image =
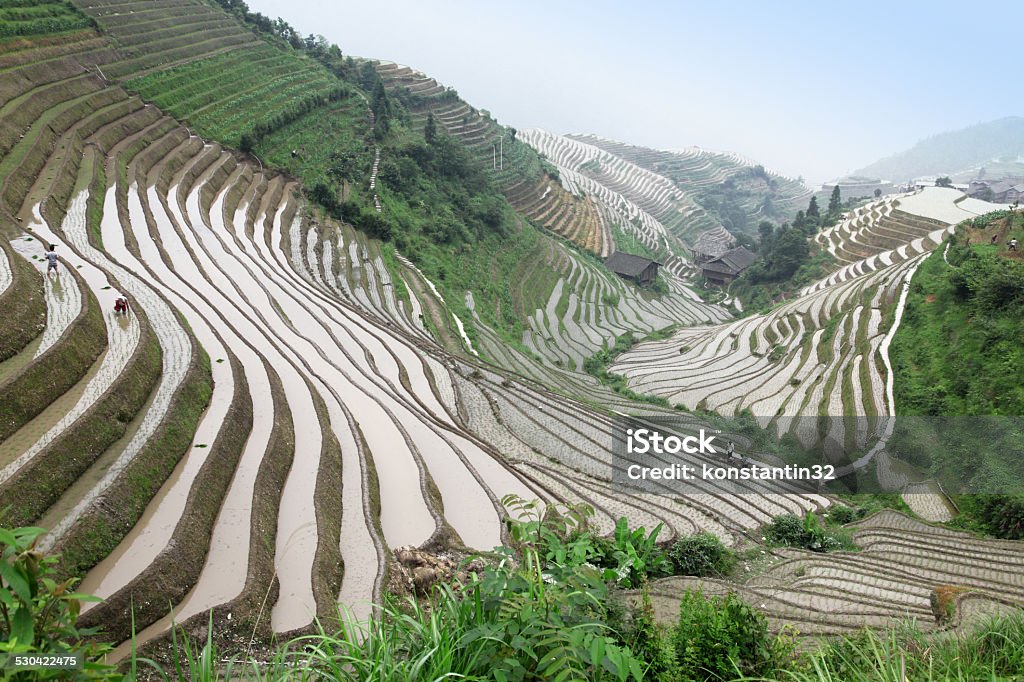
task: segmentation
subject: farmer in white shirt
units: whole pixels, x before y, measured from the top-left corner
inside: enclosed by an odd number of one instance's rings
[[[55,252],[55,245],[51,244],[45,254],[46,259],[48,263],[47,268],[47,276],[51,271],[59,277],[58,264],[59,257]]]

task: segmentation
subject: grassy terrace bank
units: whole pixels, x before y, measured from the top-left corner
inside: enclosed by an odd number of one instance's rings
[[[12,282],[0,295],[0,310],[4,311],[5,322],[0,328],[0,363],[14,356],[42,332],[46,317],[46,307],[41,276],[38,271],[24,259],[16,255],[4,240],[0,240],[0,247],[11,269]]]
[[[106,329],[98,302],[90,292],[83,297],[81,310],[56,343],[14,375],[0,382],[0,442],[9,437],[77,383],[86,373],[106,347]],[[65,268],[61,276],[75,278],[78,287],[87,292],[84,281],[76,271]]]

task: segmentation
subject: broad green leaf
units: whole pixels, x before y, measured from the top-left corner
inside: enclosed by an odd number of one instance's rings
[[[7,583],[13,591],[24,603],[28,604],[32,599],[32,591],[27,580],[20,570],[14,565],[4,562],[0,562],[0,575]]]
[[[19,608],[14,613],[11,624],[12,628],[11,633],[12,638],[17,640],[18,642],[31,645],[34,641],[34,624],[31,611],[26,608]]]
[[[605,640],[601,637],[595,637],[590,646],[590,653],[592,665],[596,666],[600,665],[605,655],[606,646]]]
[[[0,544],[14,547],[17,543],[17,539],[14,533],[7,529],[0,528]]]

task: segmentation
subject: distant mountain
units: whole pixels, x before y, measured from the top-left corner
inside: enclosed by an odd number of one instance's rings
[[[876,162],[856,172],[857,175],[900,181],[923,176],[944,174],[955,175],[968,170],[982,167],[996,159],[1015,161],[1018,156],[1024,155],[1024,117],[1013,116],[926,138],[907,150]]]

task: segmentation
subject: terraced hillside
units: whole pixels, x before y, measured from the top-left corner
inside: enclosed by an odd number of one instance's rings
[[[689,259],[720,256],[736,242],[733,233],[752,232],[760,220],[787,221],[810,192],[801,183],[776,175],[734,155],[715,154],[696,150],[689,152],[663,152],[625,144],[593,136],[557,135],[537,129],[521,132],[521,137],[556,167],[563,183],[571,191],[594,197],[614,226],[663,260],[674,273],[684,276],[696,273]]]
[[[884,433],[888,423],[883,417],[895,414],[888,349],[902,314],[906,285],[924,254],[937,245],[956,221],[1001,207],[966,199],[956,191],[935,190],[874,203],[857,211],[837,227],[820,233],[818,238],[832,253],[856,260],[824,280],[806,287],[800,296],[765,313],[714,326],[680,330],[666,340],[642,344],[620,356],[610,370],[625,376],[629,386],[638,392],[656,395],[689,409],[706,408],[731,416],[748,409],[761,424],[781,434],[792,433],[808,448],[831,439],[834,453],[864,449],[873,437]],[[849,417],[820,422],[818,416]]]
[[[670,260],[665,279],[667,293],[659,295],[643,292],[621,281],[586,255],[555,241],[547,243],[515,277],[510,299],[523,329],[514,349],[477,314],[472,297],[467,298],[467,311],[472,319],[461,321],[472,326],[484,356],[506,367],[543,379],[548,386],[562,387],[581,382],[558,375],[559,370],[581,371],[585,359],[601,350],[613,347],[616,337],[628,332],[640,337],[674,324],[702,323],[725,319],[728,314],[721,308],[704,304],[679,276],[689,272],[681,259]],[[600,201],[572,199],[581,192],[562,173],[560,183],[544,170],[536,153],[505,128],[458,98],[455,93],[421,73],[393,63],[375,63],[377,71],[395,97],[409,104],[416,125],[425,125],[428,115],[458,140],[467,144],[518,212],[597,255],[608,254],[613,245],[609,237],[601,237],[600,248],[587,241],[598,233],[588,227],[581,233],[579,220],[570,228],[552,227],[549,217],[570,216],[576,205],[600,218],[603,232],[609,236],[612,214]],[[504,148],[503,170],[493,165]],[[572,395],[589,396],[593,388]],[[530,367],[540,361],[542,368]]]
[[[605,534],[622,515],[634,526],[664,524],[663,540],[705,529],[736,545],[778,514],[824,509],[833,499],[780,484],[745,491],[706,480],[690,495],[622,494],[610,483],[614,412],[663,416],[670,411],[629,400],[578,371],[584,359],[622,335],[682,326],[672,342],[641,346],[619,360],[632,382],[663,381],[652,389],[689,402],[705,386],[721,412],[735,410],[753,396],[780,410],[845,401],[845,387],[875,415],[886,414],[878,362],[895,323],[887,320],[915,258],[814,291],[766,317],[732,321],[722,308],[704,303],[670,269],[664,294],[640,291],[611,275],[587,252],[541,232],[507,285],[526,324],[521,342],[512,344],[481,320],[471,294],[458,310],[406,255],[309,204],[303,181],[332,177],[313,139],[327,139],[350,154],[339,189],[384,196],[366,93],[209,5],[192,0],[83,0],[71,24],[0,43],[0,219],[0,302],[6,315],[0,341],[0,497],[19,501],[3,522],[45,526],[42,547],[62,552],[64,571],[84,578],[80,590],[102,596],[82,617],[124,643],[136,627],[139,645],[166,636],[172,622],[203,625],[212,609],[217,630],[239,642],[309,628],[315,617],[334,619],[339,604],[365,619],[387,584],[394,548],[487,549],[507,539],[501,495],[594,505],[596,527]],[[525,144],[506,140],[504,166],[494,175],[527,216],[563,216],[547,225],[599,254],[608,250],[609,209],[557,186]],[[458,113],[443,124],[487,162],[489,127],[460,130]],[[882,517],[875,532],[901,548],[921,539],[898,518]],[[419,113],[440,119],[452,97],[412,76],[428,103]],[[823,379],[771,390],[773,371],[784,365],[783,383],[826,366],[840,365]],[[56,275],[41,272],[43,247],[53,244],[62,261]],[[539,192],[559,199],[540,214],[523,207]],[[112,303],[122,293],[130,301],[130,314],[114,315]],[[379,65],[397,94],[404,76]],[[681,390],[669,355],[689,373]],[[251,141],[255,157],[228,147]],[[697,455],[694,464],[724,461],[713,455]]]
[[[410,103],[419,125],[425,125],[428,116],[432,116],[437,124],[468,147],[479,161],[492,169],[493,179],[515,209],[528,219],[600,257],[607,257],[615,250],[607,217],[593,201],[579,192],[566,190],[561,183],[543,168],[535,153],[519,139],[515,132],[497,123],[487,112],[476,109],[458,97],[457,93],[424,74],[409,67],[389,62],[377,62],[376,67],[387,88]]]
[[[588,137],[586,142],[536,129],[524,131],[523,138],[543,156],[555,164],[568,185],[595,196],[605,205],[619,227],[632,233],[651,249],[664,251],[667,255],[688,256],[686,244],[695,242],[701,234],[725,233],[720,222],[716,220],[668,178],[645,169],[588,142],[596,141]]]
[[[764,572],[754,575],[739,586],[709,579],[671,578],[655,582],[650,589],[656,620],[673,624],[678,618],[678,601],[686,589],[701,589],[707,594],[723,594],[732,590],[767,616],[771,627],[777,631],[789,625],[802,635],[834,635],[890,626],[900,619],[914,619],[919,627],[926,631],[973,622],[982,616],[1008,612],[1024,603],[1024,567],[1020,543],[979,539],[968,534],[922,523],[894,511],[884,511],[852,525],[854,541],[863,549],[857,553],[825,555],[795,550],[775,551],[775,561]],[[937,624],[932,600],[937,591],[946,590],[956,602],[956,620],[950,624]]]
[[[14,308],[17,325],[32,335],[3,366],[2,390],[42,385],[44,392],[21,391],[25,409],[10,410],[0,446],[0,491],[21,501],[11,521],[47,526],[43,547],[63,552],[66,570],[86,576],[82,588],[106,599],[86,611],[84,621],[103,625],[113,637],[128,637],[132,604],[141,643],[168,631],[170,605],[180,623],[214,608],[223,625],[241,632],[284,632],[308,626],[315,615],[332,617],[339,602],[365,617],[384,584],[391,549],[405,545],[491,547],[503,540],[501,494],[593,502],[607,531],[622,513],[638,524],[666,523],[668,535],[706,528],[729,538],[779,513],[820,507],[829,501],[785,494],[753,501],[732,501],[713,486],[694,500],[646,500],[611,493],[607,459],[613,424],[607,414],[541,388],[532,380],[449,354],[437,345],[423,323],[427,312],[445,307],[412,264],[385,265],[386,249],[345,225],[314,218],[295,181],[199,137],[154,105],[142,101],[83,65],[102,58],[102,71],[164,82],[169,73],[210,74],[234,52],[259,60],[244,28],[213,20],[168,39],[138,39],[137,49],[111,48],[93,33],[7,47],[0,87],[15,97],[31,93],[32,107],[5,107],[0,113],[5,129],[27,129],[4,158],[6,206],[21,227],[6,238],[1,284],[34,292],[47,311],[41,328],[38,307]],[[566,324],[605,297],[634,297],[591,322],[609,337],[625,328],[652,329],[685,315],[696,320],[715,313],[684,293],[649,302],[570,249],[551,242],[552,252],[575,277],[588,306],[550,304]],[[189,2],[101,4],[85,7],[101,24],[131,14],[163,36],[163,9],[172,17]],[[590,378],[522,357],[524,369],[575,393],[615,396]],[[54,244],[62,259],[58,275],[37,275],[44,245]],[[200,108],[224,110],[219,101],[240,102],[237,86],[213,89]],[[536,322],[564,336],[543,341],[550,358],[569,337],[554,317]],[[114,37],[146,30],[126,20],[108,24]],[[111,306],[119,292],[130,298],[131,314],[116,317]],[[579,344],[566,359],[578,362],[590,349]],[[482,343],[510,354],[485,333]],[[601,347],[606,336],[584,342]]]
[[[714,152],[695,147],[680,151],[656,150],[593,136],[569,135],[570,139],[593,145],[638,166],[670,179],[683,191],[691,194],[695,201],[718,215],[719,219],[733,223],[727,226],[732,230],[754,229],[759,218],[781,221],[789,220],[798,209],[804,206],[813,190],[800,181],[779,174],[735,153]]]
[[[838,224],[815,235],[815,240],[834,257],[841,266],[835,273],[804,288],[802,294],[818,290],[861,274],[885,267],[932,250],[950,234],[954,225],[979,215],[1007,207],[970,198],[955,189],[931,187],[915,193],[889,196],[855,209]]]

